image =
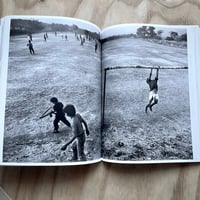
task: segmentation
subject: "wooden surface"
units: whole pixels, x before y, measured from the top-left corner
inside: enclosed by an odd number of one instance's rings
[[[180,200],[200,200],[200,164],[137,165],[121,165],[100,163],[86,166],[64,167],[0,167],[0,185],[9,195],[12,199],[21,200],[47,200],[51,199],[56,200],[72,199],[91,200],[157,200]],[[0,0],[0,16],[15,14],[52,15],[76,17],[90,21],[95,23],[102,28],[111,25],[121,23],[129,23],[133,22],[144,23],[175,24],[200,24],[200,1],[196,0],[100,0],[21,0]]]

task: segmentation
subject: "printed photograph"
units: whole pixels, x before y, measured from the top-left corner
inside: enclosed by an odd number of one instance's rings
[[[187,54],[187,30],[183,28],[171,28],[155,26],[131,26],[126,28],[118,27],[105,31],[102,35],[102,61],[104,78],[103,90],[102,123],[103,130],[102,135],[102,157],[106,159],[125,161],[143,161],[166,160],[181,160],[193,158],[190,113],[189,80]]]
[[[22,18],[18,19],[12,19],[10,25],[10,34],[9,53],[6,94],[4,143],[3,148],[3,162],[20,163],[54,163],[65,162],[88,161],[100,158],[100,118],[100,98],[100,84],[101,80],[100,73],[100,44],[98,29],[91,25],[81,21],[63,18]]]

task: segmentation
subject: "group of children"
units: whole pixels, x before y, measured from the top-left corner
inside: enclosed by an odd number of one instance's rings
[[[29,51],[31,55],[34,54],[35,54],[34,48],[33,47],[32,38],[32,34],[28,34],[28,43],[27,45],[29,49]],[[81,41],[81,46],[83,46],[86,41],[85,37],[84,37],[80,35],[80,37],[79,39],[79,36],[76,34],[75,33],[76,38]],[[47,32],[42,36],[44,37],[44,41],[47,42],[48,35]],[[98,43],[96,39],[95,41],[95,52],[96,54],[98,47]],[[65,37],[66,40],[68,40],[68,37],[66,33],[65,36],[64,37],[63,34],[62,35],[62,38]],[[57,36],[57,32],[55,32],[55,36]]]
[[[72,159],[74,161],[80,160],[81,161],[86,161],[86,156],[84,151],[85,137],[85,132],[87,136],[88,134],[89,136],[89,130],[86,122],[82,117],[80,114],[76,113],[76,109],[75,109],[74,105],[70,104],[64,107],[62,103],[58,101],[59,100],[55,97],[50,98],[50,102],[54,104],[52,113],[56,114],[55,115],[55,118],[53,123],[54,125],[54,133],[59,133],[59,122],[62,121],[62,122],[73,130],[73,135],[72,139],[67,142],[61,149],[61,150],[65,150],[69,144],[70,145],[72,143],[73,156]],[[152,107],[158,103],[159,96],[158,95],[158,84],[159,66],[156,70],[156,75],[154,79],[151,79],[153,70],[153,68],[151,68],[150,74],[146,81],[149,86],[150,91],[149,94],[149,101],[145,108],[145,112],[147,113],[148,107],[152,112]],[[72,118],[72,124],[66,119],[65,115],[66,113],[68,117]],[[83,126],[84,124],[85,130],[84,132]]]
[[[85,131],[87,136],[88,134],[89,136],[89,130],[86,121],[82,118],[80,114],[76,113],[76,109],[75,109],[74,105],[70,104],[64,107],[62,103],[58,101],[59,100],[55,97],[50,98],[50,102],[54,104],[52,113],[53,112],[55,114],[55,118],[53,123],[54,125],[54,133],[59,133],[59,122],[61,121],[73,130],[73,135],[72,139],[67,142],[61,149],[61,150],[65,150],[69,144],[70,145],[72,143],[73,156],[72,159],[74,161],[80,160],[81,161],[86,161],[86,156],[84,151],[85,137]],[[149,86],[150,91],[149,94],[149,103],[146,105],[145,110],[146,114],[149,107],[150,111],[152,111],[152,107],[158,103],[159,96],[158,95],[158,86],[157,81],[158,83],[159,66],[156,70],[156,75],[154,79],[151,79],[152,75],[153,69],[151,68],[150,74],[146,81]],[[72,118],[72,126],[65,116],[65,112],[66,113],[68,117]],[[84,132],[83,125],[85,126],[85,130]]]
[[[59,100],[55,97],[51,97],[50,102],[54,104],[53,109],[53,113],[55,114],[55,118],[53,123],[54,125],[54,133],[59,133],[59,127],[58,123],[61,121],[73,130],[73,136],[71,140],[64,145],[61,149],[61,150],[65,150],[69,144],[73,143],[72,146],[73,154],[72,161],[85,161],[87,160],[86,157],[84,150],[85,140],[85,134],[88,135],[89,135],[89,130],[86,122],[82,117],[80,114],[76,113],[76,111],[75,106],[71,104],[67,105],[64,107],[62,103],[58,101]],[[66,113],[68,117],[72,118],[72,124],[66,119],[65,114]],[[83,126],[84,124],[85,130],[84,132]]]

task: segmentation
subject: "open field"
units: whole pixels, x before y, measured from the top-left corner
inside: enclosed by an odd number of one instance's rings
[[[50,106],[50,98],[55,95],[64,105],[69,104],[74,104],[77,110],[87,122],[91,133],[86,142],[86,154],[88,159],[91,160],[99,157],[100,141],[100,134],[99,130],[100,120],[100,55],[99,49],[96,54],[94,48],[95,40],[86,41],[82,47],[79,42],[75,37],[73,33],[68,33],[68,38],[66,41],[59,33],[57,37],[52,33],[48,33],[48,37],[47,42],[44,42],[43,33],[39,34],[33,34],[33,43],[35,54],[30,55],[27,45],[27,35],[10,37],[10,45],[8,74],[7,95],[6,104],[3,161],[8,162],[63,162],[69,160],[72,152],[69,147],[64,154],[60,150],[61,146],[72,137],[72,131],[61,122],[60,127],[61,134],[53,134],[53,118],[47,117],[40,120],[39,118],[44,111]]]
[[[120,69],[118,70],[111,70],[107,71],[104,129],[102,141],[102,154],[104,158],[116,160],[156,160],[179,159],[192,159],[193,155],[192,150],[192,145],[190,121],[189,91],[188,76],[188,69],[161,69],[159,75],[158,88],[159,86],[159,103],[154,107],[152,112],[145,113],[145,107],[148,102],[149,88],[145,80],[149,75],[150,69]],[[103,47],[104,54],[103,59],[103,63],[104,67],[125,66],[134,66],[138,65],[147,66],[167,66],[172,67],[174,66],[187,67],[187,49],[174,46],[167,46],[150,42],[140,39],[122,39],[106,43]]]
[[[104,43],[102,47],[103,52],[102,57],[103,66],[107,67],[114,66],[127,66],[131,65],[152,66],[160,65],[165,66],[176,66],[183,67],[187,66],[187,49],[184,42],[182,46],[181,45],[177,46],[177,45],[170,46],[170,45],[159,44],[153,41],[151,42],[145,39],[135,38],[122,38],[124,39],[119,39]]]

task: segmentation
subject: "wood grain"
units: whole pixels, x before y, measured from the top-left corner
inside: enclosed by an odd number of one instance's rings
[[[86,166],[64,167],[0,167],[0,184],[10,196],[12,199],[21,200],[31,200],[40,199],[45,200],[53,199],[65,200],[63,199],[82,200],[108,200],[112,199],[119,200],[177,200],[200,200],[200,164],[183,164],[151,165],[121,165],[100,163]],[[96,23],[101,29],[111,25],[122,23],[146,23],[169,24],[200,24],[200,1],[196,0],[136,0],[75,0],[71,1],[59,0],[0,0],[0,16],[15,14],[28,15],[47,15],[76,17]]]
[[[32,15],[46,15],[63,16],[74,17],[83,19],[88,20],[97,24],[101,28],[120,23],[147,23],[170,24],[200,24],[198,17],[200,14],[200,1],[196,0],[150,0],[105,0],[75,0],[71,1],[57,0],[50,1],[52,0],[10,0],[8,1],[4,0],[0,0],[0,16],[15,14]]]

